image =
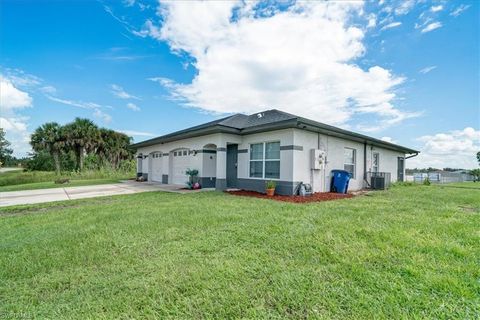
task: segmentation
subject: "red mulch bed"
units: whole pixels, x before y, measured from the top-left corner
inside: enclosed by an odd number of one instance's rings
[[[270,197],[265,194],[253,191],[239,190],[241,191],[227,191],[227,193],[234,195],[260,198],[274,200],[287,202],[298,203],[302,203],[317,202],[335,200],[348,198],[352,198],[354,196],[351,194],[344,194],[327,192],[323,193],[313,193],[312,195],[303,197],[304,196],[294,195],[289,196],[285,195],[275,195],[272,197]]]

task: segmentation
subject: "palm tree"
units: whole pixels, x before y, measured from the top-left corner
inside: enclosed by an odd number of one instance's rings
[[[79,118],[77,117],[72,123],[68,124],[64,127],[65,133],[67,140],[68,145],[74,150],[76,156],[77,162],[77,169],[81,171],[83,168],[84,157],[86,153],[89,153],[95,151],[97,145],[100,140],[100,133],[98,128],[91,120]]]
[[[98,145],[96,152],[104,165],[108,161],[113,168],[118,169],[121,160],[130,158],[131,152],[129,146],[131,143],[131,138],[124,134],[109,129],[101,128],[100,131],[101,140]]]
[[[63,135],[62,127],[58,123],[54,122],[50,122],[44,124],[36,129],[35,132],[31,135],[31,139],[30,143],[34,151],[38,152],[45,151],[49,152],[52,157],[54,161],[56,174],[59,174],[61,169],[60,166],[60,155],[62,151],[65,146],[65,138]]]

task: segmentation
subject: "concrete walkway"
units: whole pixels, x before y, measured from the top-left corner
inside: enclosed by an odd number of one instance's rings
[[[74,187],[56,188],[6,192],[0,192],[0,207],[16,205],[30,204],[87,198],[137,193],[151,191],[160,191],[180,193],[188,193],[201,191],[207,191],[210,189],[202,189],[197,191],[183,190],[182,186],[174,185],[166,185],[143,182],[143,183],[132,181],[124,181],[120,183]]]

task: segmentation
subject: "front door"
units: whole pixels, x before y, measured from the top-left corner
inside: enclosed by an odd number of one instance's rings
[[[404,181],[404,158],[402,157],[398,157],[397,168],[398,168],[397,173],[397,181]]]
[[[237,186],[237,172],[238,150],[238,145],[236,144],[230,144],[228,145],[227,146],[227,156],[226,177],[226,181],[227,187],[232,188],[236,188]]]

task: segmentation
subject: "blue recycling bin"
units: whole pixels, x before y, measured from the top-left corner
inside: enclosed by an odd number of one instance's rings
[[[331,170],[332,176],[330,192],[343,193],[347,193],[349,181],[350,179],[350,174],[348,171],[342,170]]]

